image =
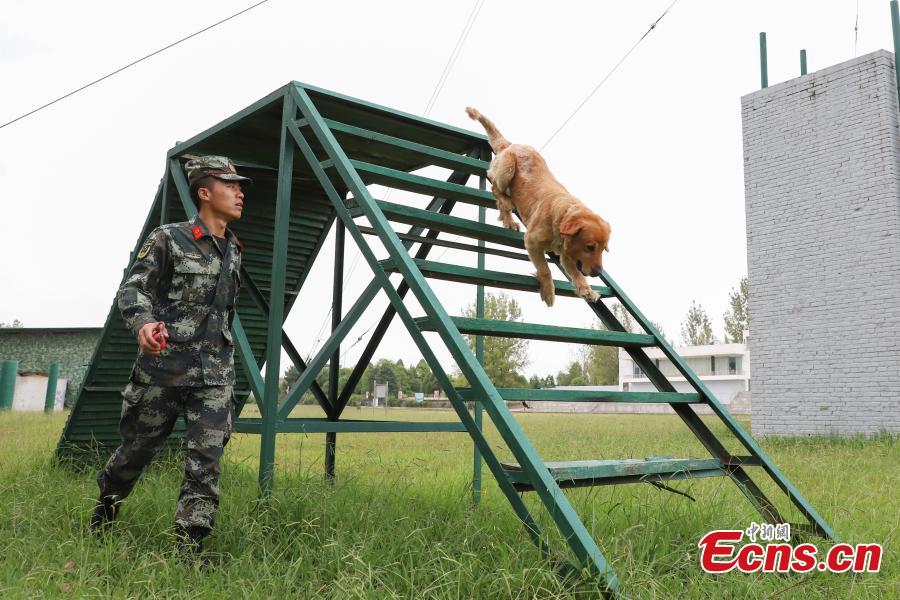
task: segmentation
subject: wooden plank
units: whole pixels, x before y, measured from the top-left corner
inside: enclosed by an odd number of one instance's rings
[[[413,259],[426,277],[469,284],[484,285],[498,288],[537,292],[539,288],[538,280],[534,276],[517,274],[499,271],[485,270],[419,259]],[[554,280],[557,295],[571,297],[576,297],[574,285],[567,281]],[[606,286],[590,286],[603,297],[612,297],[612,292]],[[386,271],[395,272],[399,270],[393,261],[387,260],[381,262]]]
[[[427,228],[489,242],[517,248],[524,249],[524,233],[490,225],[483,224],[467,219],[442,214],[409,206],[382,201],[375,201],[387,220]],[[351,209],[351,215],[355,218],[364,214],[362,209],[354,203]]]
[[[341,134],[345,136],[352,136],[362,139],[376,142],[422,155],[423,162],[468,173],[472,175],[484,175],[490,164],[489,162],[454,153],[382,133],[343,123],[330,119],[323,119],[340,140]],[[306,126],[306,120],[302,119],[297,122],[298,127]]]
[[[681,404],[700,403],[704,402],[698,393],[654,392],[632,392],[588,390],[535,389],[523,388],[498,388],[498,392],[504,400],[511,401],[585,402],[615,402]],[[475,400],[475,395],[470,388],[456,389],[465,400]]]
[[[546,466],[557,481],[568,480],[599,479],[652,474],[673,474],[681,471],[724,469],[722,462],[715,458],[695,459],[650,458],[643,459],[596,460],[547,462]],[[515,483],[527,483],[528,480],[518,463],[507,463],[503,465]]]
[[[280,433],[374,433],[397,432],[466,432],[465,426],[460,422],[417,422],[352,420],[330,421],[326,419],[290,418],[278,422],[276,430]],[[262,433],[262,419],[237,419],[235,427],[235,431],[243,433]]]
[[[645,347],[654,346],[656,342],[652,336],[641,334],[634,334],[612,331],[553,326],[529,323],[478,319],[459,317],[449,317],[460,332],[467,334],[544,340],[595,345],[629,347]],[[435,324],[427,317],[415,319],[417,327],[424,331],[435,331]]]
[[[355,160],[348,161],[355,169],[366,184],[378,184],[397,189],[433,196],[441,197],[488,208],[496,208],[496,202],[492,194],[488,191],[413,174],[403,171]]]

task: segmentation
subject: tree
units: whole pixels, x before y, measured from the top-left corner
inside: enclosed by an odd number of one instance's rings
[[[702,306],[693,301],[687,314],[686,319],[681,325],[682,342],[686,345],[691,346],[714,344],[716,341],[708,315]]]
[[[17,319],[14,319],[12,323],[7,324],[9,323],[0,322],[0,328],[23,328],[23,323]]]
[[[542,386],[542,382],[541,378],[536,375],[532,375],[528,381],[528,387],[532,389],[540,389]]]
[[[528,381],[520,372],[528,363],[528,341],[523,339],[492,337],[484,336],[484,368],[496,387],[527,387]],[[517,301],[504,293],[487,293],[485,299],[484,318],[489,320],[510,321],[522,321],[522,310]],[[476,306],[473,304],[463,310],[463,317],[476,318]],[[474,353],[475,345],[475,335],[465,335],[466,338]]]
[[[734,342],[744,342],[744,332],[749,329],[749,294],[748,279],[745,275],[740,281],[737,288],[732,290],[729,295],[729,300],[730,310],[723,315],[724,319],[725,343]]]

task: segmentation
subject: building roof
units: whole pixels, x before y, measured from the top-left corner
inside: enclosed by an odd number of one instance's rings
[[[674,347],[675,353],[684,358],[689,358],[707,356],[731,356],[748,354],[747,343],[730,343],[728,344],[719,344],[692,346],[680,346]],[[648,357],[656,359],[665,357],[661,349],[655,348],[646,348],[645,351]]]

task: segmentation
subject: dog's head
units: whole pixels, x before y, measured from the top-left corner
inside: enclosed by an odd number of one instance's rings
[[[564,238],[564,244],[563,251],[566,256],[584,276],[599,276],[602,270],[602,252],[609,251],[610,225],[603,219],[591,211],[579,211],[564,217],[560,224],[560,232]]]

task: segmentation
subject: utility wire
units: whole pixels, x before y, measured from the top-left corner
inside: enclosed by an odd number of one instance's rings
[[[453,69],[458,58],[486,0],[476,0],[474,5],[455,44],[425,107],[423,116],[428,116],[440,95]],[[333,307],[330,307],[324,318],[316,335],[316,339],[306,359],[308,362],[318,348],[318,344],[322,339],[322,335]],[[343,282],[344,286],[352,275],[361,257],[361,253],[358,250],[344,278]],[[374,327],[373,323],[346,351],[360,342],[363,336]],[[394,189],[389,187],[382,200],[387,201]]]
[[[643,40],[655,29],[658,24],[674,6],[679,0],[674,0],[664,12],[652,23],[648,29],[593,89],[588,95],[565,120],[538,150],[542,151],[570,121],[619,67],[632,53]]]
[[[582,108],[599,89],[638,46],[656,27],[666,14],[677,4],[678,0],[674,0],[658,18],[652,23],[648,29],[618,62],[594,88],[588,95],[545,142],[540,148],[541,152]],[[449,250],[445,247],[442,251],[434,260],[438,260]],[[460,238],[457,235],[455,239]]]
[[[168,45],[132,62],[51,101],[5,123],[0,125],[0,129],[4,128],[16,122],[40,111],[48,107],[119,73],[139,63],[200,34],[210,30],[219,25],[235,18],[267,2],[269,0],[261,0],[261,1],[217,22]]]

